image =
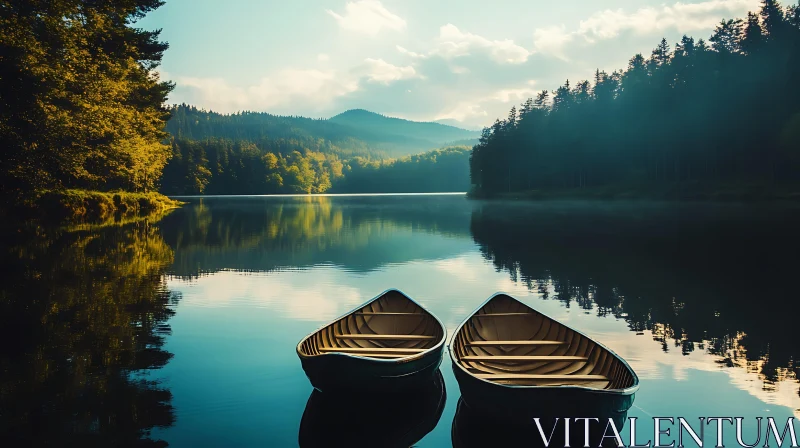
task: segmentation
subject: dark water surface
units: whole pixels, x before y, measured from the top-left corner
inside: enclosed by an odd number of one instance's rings
[[[629,416],[643,419],[641,442],[653,437],[651,417],[745,416],[745,441],[755,442],[755,417],[785,418],[800,414],[796,361],[800,352],[794,331],[800,306],[796,285],[800,213],[795,206],[769,205],[570,202],[473,202],[460,195],[412,196],[255,197],[191,198],[190,204],[158,220],[111,226],[13,227],[4,234],[2,258],[5,278],[0,289],[0,335],[3,339],[0,373],[0,433],[9,446],[112,446],[237,447],[298,445],[302,417],[329,413],[345,432],[348,403],[322,403],[315,397],[296,356],[295,345],[302,337],[387,288],[397,287],[439,316],[450,332],[490,294],[501,290],[605,344],[628,361],[642,381]],[[380,434],[409,427],[433,427],[416,445],[426,447],[449,446],[459,392],[446,354],[442,367],[447,401],[437,423],[436,400],[426,410],[388,413]],[[302,426],[306,436],[322,430],[331,435],[329,446],[338,446],[328,419],[307,417]],[[376,446],[355,435],[339,433],[368,446]],[[708,427],[706,440],[714,440],[715,428]]]

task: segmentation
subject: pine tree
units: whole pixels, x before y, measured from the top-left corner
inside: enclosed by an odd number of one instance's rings
[[[762,48],[765,39],[758,15],[752,12],[749,12],[743,35],[741,41],[741,47],[744,52],[751,55],[757,53]]]

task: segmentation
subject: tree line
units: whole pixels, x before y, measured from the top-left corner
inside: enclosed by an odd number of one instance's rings
[[[800,6],[783,7],[776,0],[763,0],[759,11],[749,13],[746,18],[721,21],[708,41],[685,36],[672,48],[664,38],[648,57],[638,54],[631,58],[626,69],[610,72],[596,70],[593,81],[583,80],[573,84],[569,80],[553,92],[544,90],[484,130],[470,158],[470,175],[476,191],[483,194],[540,189],[569,189],[621,185],[653,185],[702,183],[769,184],[798,181],[800,157],[800,90],[796,84],[800,70]]]
[[[468,163],[470,150],[466,147],[444,148],[417,155],[393,159],[377,159],[359,156],[343,160],[337,153],[316,151],[296,145],[276,150],[271,145],[261,146],[266,140],[255,143],[251,141],[220,138],[209,138],[204,140],[173,139],[172,144],[173,154],[165,168],[161,182],[161,192],[172,195],[229,194],[303,194],[332,192],[343,193],[370,192],[408,192],[465,191],[469,188]]]

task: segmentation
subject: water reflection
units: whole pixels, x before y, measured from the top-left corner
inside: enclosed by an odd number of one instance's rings
[[[792,328],[800,305],[794,298],[793,281],[797,264],[794,258],[800,246],[795,227],[800,215],[795,207],[756,207],[699,205],[595,204],[582,203],[517,206],[486,204],[473,212],[470,231],[485,258],[542,297],[562,302],[565,307],[577,306],[600,317],[609,316],[625,319],[631,330],[640,333],[647,331],[664,351],[676,350],[686,356],[698,349],[720,357],[718,363],[725,366],[737,366],[758,374],[767,390],[780,380],[796,378],[798,368],[793,361],[800,353],[792,337]]]
[[[70,229],[53,229],[31,226],[4,229],[0,250],[4,280],[0,286],[0,337],[4,341],[0,355],[0,432],[7,446],[166,446],[166,442],[149,437],[153,428],[171,426],[174,421],[171,392],[143,373],[164,366],[173,356],[162,348],[177,297],[165,288],[162,276],[172,260],[172,251],[164,242],[155,226],[145,221],[121,226],[83,226]]]
[[[431,382],[414,391],[401,394],[372,394],[358,395],[352,393],[340,396],[333,393],[324,393],[314,390],[309,398],[300,425],[299,442],[300,448],[341,446],[342,447],[406,447],[413,446],[436,426],[442,414],[446,400],[446,392],[442,375],[439,371]]]
[[[614,436],[611,425],[606,433],[606,428],[610,418],[614,423],[613,428],[617,429],[624,443],[623,430],[628,413],[603,416],[587,415],[582,409],[579,403],[565,403],[561,406],[544,408],[538,413],[542,432],[534,422],[527,424],[514,424],[495,418],[469,406],[463,399],[459,398],[451,430],[453,448],[484,448],[488,447],[521,448],[572,446],[613,447],[618,446],[614,438],[604,438],[603,435]],[[582,420],[575,421],[576,417],[582,419],[588,417],[597,418],[599,421],[589,421],[588,442],[585,428],[586,422]],[[570,424],[565,424],[564,420],[570,420]]]
[[[469,209],[464,207],[465,200],[454,202],[452,196],[415,196],[411,201],[402,197],[361,197],[345,199],[317,196],[318,197],[198,199],[179,213],[168,216],[162,224],[166,241],[175,249],[176,259],[171,271],[179,277],[192,277],[221,270],[255,271],[261,272],[328,264],[359,272],[371,271],[391,263],[403,263],[413,259],[437,259],[449,257],[464,251],[464,244],[455,239],[443,240],[432,236],[441,235],[466,238],[469,234]],[[419,244],[427,233],[427,244]]]

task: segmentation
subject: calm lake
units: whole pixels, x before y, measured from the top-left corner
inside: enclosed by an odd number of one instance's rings
[[[774,417],[782,423],[800,412],[796,361],[800,352],[793,334],[800,308],[797,291],[800,209],[786,205],[688,204],[629,202],[488,202],[467,200],[464,195],[379,195],[359,196],[183,198],[190,203],[158,220],[110,226],[26,227],[9,229],[3,243],[4,282],[0,288],[0,332],[5,342],[0,363],[0,432],[15,445],[152,446],[193,447],[297,446],[311,388],[295,352],[296,342],[322,325],[389,288],[399,288],[443,320],[450,332],[492,293],[502,291],[605,344],[628,361],[642,382],[629,416],[642,418],[639,441],[652,439],[652,416],[680,417],[744,416],[746,442],[755,442],[756,417]],[[443,414],[416,446],[448,447],[459,394],[447,353],[441,367],[447,396]],[[706,440],[714,440],[715,428],[707,428]]]

